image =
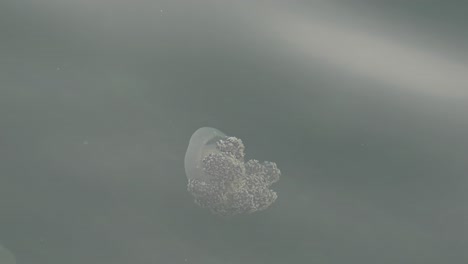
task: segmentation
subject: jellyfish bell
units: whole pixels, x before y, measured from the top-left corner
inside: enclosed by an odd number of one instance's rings
[[[216,142],[227,137],[224,133],[217,129],[209,127],[202,127],[195,131],[191,137],[189,143],[186,153],[185,157],[184,164],[186,175],[188,179],[193,179],[202,181],[206,181],[210,179],[210,176],[204,172],[203,167],[202,161],[204,157],[211,153],[217,153],[221,152],[216,148]]]
[[[0,246],[0,264],[15,264],[16,262],[15,258],[12,252],[10,251],[6,248],[1,245]]]

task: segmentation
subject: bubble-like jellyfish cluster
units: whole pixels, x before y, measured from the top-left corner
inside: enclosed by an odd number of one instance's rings
[[[266,161],[261,163],[257,160],[244,161],[244,146],[241,139],[234,137],[229,137],[215,128],[204,127],[197,130],[191,137],[185,158],[185,169],[188,180],[187,189],[195,199],[195,203],[217,215],[228,216],[259,211],[267,208],[277,199],[277,195],[269,186],[278,181],[281,174],[275,163]]]

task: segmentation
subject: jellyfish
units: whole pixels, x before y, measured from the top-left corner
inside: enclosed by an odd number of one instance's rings
[[[6,248],[1,245],[0,246],[0,264],[15,264],[16,262],[15,258],[12,252],[10,251]]]
[[[279,180],[281,173],[277,167],[276,163],[267,161],[261,163],[257,160],[244,160],[244,152],[245,148],[241,139],[228,136],[215,128],[203,127],[194,132],[190,139],[184,162],[185,170],[188,181],[187,190],[194,198],[196,204],[203,208],[207,208],[216,215],[227,216],[256,212],[268,208],[277,198],[277,193],[270,189],[271,185]]]

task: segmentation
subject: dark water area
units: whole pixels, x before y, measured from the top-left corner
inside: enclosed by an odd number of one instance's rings
[[[466,263],[468,259],[468,102],[468,18],[460,13],[464,6],[453,1],[410,6],[401,0],[388,3],[321,1],[268,2],[260,1],[134,1],[43,0],[39,1],[1,1],[0,10],[0,264],[14,263],[8,252],[14,255],[17,263],[51,264],[97,263],[192,263],[196,264],[265,263],[425,263]],[[278,193],[278,200],[265,211],[229,218],[218,217],[196,206],[186,188],[184,157],[190,137],[195,130],[206,125],[243,139],[248,159],[275,161],[282,173],[281,180],[272,187]]]

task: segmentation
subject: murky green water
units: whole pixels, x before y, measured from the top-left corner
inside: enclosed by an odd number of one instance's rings
[[[449,2],[419,5],[394,2],[384,5],[360,1],[345,4],[334,1],[271,3],[259,1],[195,1],[66,1],[43,0],[39,1],[2,1],[0,9],[0,244],[13,253],[18,263],[50,264],[159,263],[229,264],[234,263],[425,263],[464,263],[468,261],[468,205],[467,201],[468,175],[468,36],[465,30],[468,22],[462,5]],[[273,186],[279,198],[268,210],[250,215],[231,218],[219,218],[196,206],[187,190],[183,160],[190,136],[198,127],[215,127],[245,141],[247,157],[276,162],[282,173],[282,179]]]

